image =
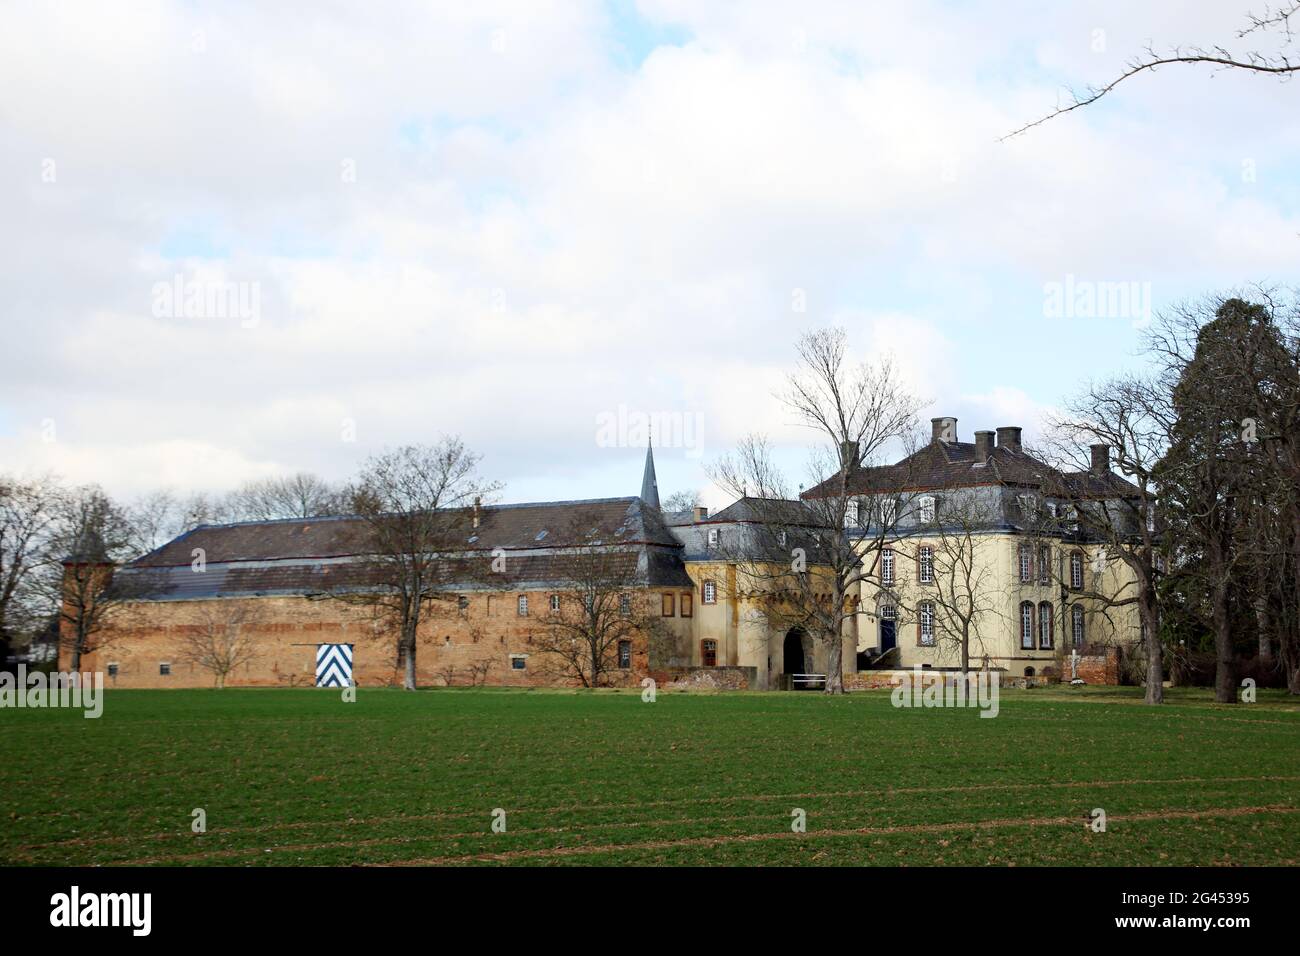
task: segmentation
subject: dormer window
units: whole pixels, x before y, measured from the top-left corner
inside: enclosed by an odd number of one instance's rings
[[[933,523],[935,519],[936,499],[932,496],[927,495],[919,498],[918,503],[919,518],[920,522],[926,524]]]
[[[709,548],[718,548],[720,537],[720,530],[715,528],[716,529],[709,529],[707,533],[707,542]]]
[[[1038,512],[1038,503],[1036,497],[1030,494],[1024,494],[1017,496],[1021,514],[1025,520],[1031,522],[1036,520]]]
[[[855,499],[851,499],[846,502],[844,517],[844,528],[856,528],[859,524],[859,502]]]
[[[897,513],[896,500],[893,498],[887,498],[881,500],[881,512],[882,524],[886,527],[892,526],[896,521]]]

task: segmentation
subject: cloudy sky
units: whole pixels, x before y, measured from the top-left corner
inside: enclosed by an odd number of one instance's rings
[[[959,433],[1019,423],[1031,437],[1042,415],[1087,379],[1133,365],[1146,291],[1151,308],[1253,281],[1296,283],[1300,244],[1300,86],[1176,67],[1125,85],[1109,99],[1003,144],[997,138],[1056,105],[1063,85],[1105,81],[1147,43],[1231,41],[1249,4],[1224,1],[1045,3],[620,1],[616,3],[4,3],[0,20],[0,471],[51,470],[128,496],[155,487],[221,490],[246,479],[303,469],[342,480],[373,450],[459,432],[514,501],[637,493],[640,475],[639,423],[653,413],[669,428],[657,457],[662,492],[706,485],[703,466],[750,430],[771,433],[792,456],[807,441],[773,397],[801,330],[840,323],[862,357],[890,351],[932,415],[957,415]],[[1053,314],[1049,288],[1130,282],[1139,295],[1119,314]],[[187,310],[188,289],[207,296]]]

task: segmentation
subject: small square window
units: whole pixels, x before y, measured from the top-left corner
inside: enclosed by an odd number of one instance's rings
[[[119,669],[119,664],[115,662],[110,662],[107,666],[107,672],[109,677],[117,677]]]
[[[510,663],[513,670],[526,670],[526,655],[510,655]]]
[[[169,676],[171,673],[171,662],[160,662],[159,667],[159,674],[162,676]]]

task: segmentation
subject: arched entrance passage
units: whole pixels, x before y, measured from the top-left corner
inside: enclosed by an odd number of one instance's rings
[[[783,673],[787,675],[808,673],[808,669],[805,660],[805,632],[798,628],[793,628],[785,635],[783,654]]]

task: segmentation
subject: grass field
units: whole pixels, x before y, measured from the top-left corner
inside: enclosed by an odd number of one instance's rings
[[[1004,691],[997,719],[979,719],[975,710],[895,710],[886,691],[829,699],[817,694],[663,694],[651,705],[634,693],[443,689],[417,693],[362,688],[355,704],[325,690],[108,691],[102,719],[86,720],[79,711],[0,709],[0,863],[19,864],[327,865],[369,863],[936,865],[941,864],[1192,865],[1295,864],[1300,858],[1300,704],[1267,691],[1255,705],[1214,706],[1203,691],[1171,691],[1171,703],[1157,711],[1140,706],[1139,692],[1130,688]],[[1106,810],[1108,831],[1096,834],[1086,825],[1093,807]],[[807,811],[807,833],[791,832],[792,809]],[[190,832],[194,808],[206,810],[207,833]],[[491,832],[492,810],[506,810],[506,833]]]

